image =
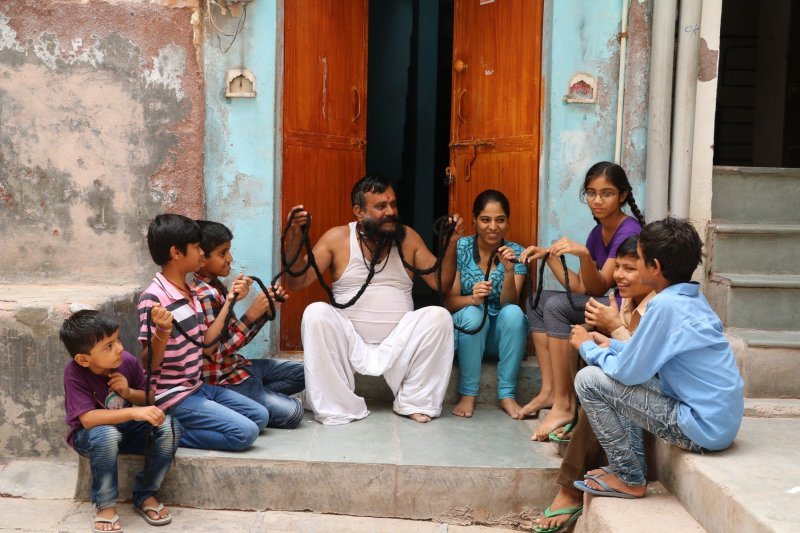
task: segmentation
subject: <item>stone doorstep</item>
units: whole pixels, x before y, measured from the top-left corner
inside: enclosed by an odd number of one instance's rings
[[[678,500],[659,482],[648,483],[646,498],[633,500],[605,497],[597,497],[587,494],[584,498],[584,510],[574,529],[574,533],[592,533],[601,531],[611,533],[671,533],[678,532],[683,533],[702,532],[706,531],[682,506]]]
[[[800,465],[797,460],[797,443],[800,438],[800,419],[745,418],[734,443],[728,450],[703,455],[685,452],[658,439],[654,447],[656,468],[659,479],[698,522],[711,533],[736,531],[759,532],[800,532],[800,508],[797,501],[800,496]]]
[[[366,419],[341,426],[324,426],[313,421],[308,413],[302,425],[294,430],[267,430],[250,450],[239,454],[181,448],[160,492],[165,501],[173,505],[210,509],[304,511],[374,517],[424,519],[491,524],[515,516],[530,517],[549,504],[556,491],[555,480],[560,462],[551,444],[530,442],[531,423],[512,420],[495,407],[478,408],[473,419],[461,419],[446,412],[429,424],[420,424],[393,414],[388,406],[369,406],[374,410]],[[134,473],[143,466],[141,456],[121,456],[119,464],[121,497],[130,497]],[[87,500],[90,475],[87,461],[81,458],[75,499]]]
[[[726,333],[745,382],[745,396],[749,398],[780,398],[788,399],[800,397],[800,332],[778,332],[747,330],[727,328]]]

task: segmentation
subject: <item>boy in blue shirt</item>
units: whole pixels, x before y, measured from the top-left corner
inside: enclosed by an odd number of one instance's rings
[[[60,330],[60,338],[72,358],[64,370],[66,420],[70,429],[66,440],[77,452],[89,459],[92,477],[91,494],[98,511],[92,520],[93,531],[121,531],[116,510],[116,499],[118,495],[117,458],[119,453],[145,454],[144,469],[136,475],[133,496],[134,509],[151,525],[169,524],[173,518],[155,496],[169,468],[181,437],[182,429],[178,422],[155,406],[147,405],[145,373],[135,357],[124,351],[119,338],[119,324],[110,317],[93,310],[83,310],[75,313],[64,322]]]
[[[640,438],[631,435],[644,429],[686,450],[697,452],[721,450],[731,445],[741,423],[744,408],[743,381],[719,319],[701,293],[699,285],[689,280],[701,259],[702,242],[693,226],[686,220],[667,218],[647,225],[639,235],[639,272],[642,283],[652,287],[657,294],[650,302],[638,328],[629,342],[610,340],[601,334],[588,332],[579,325],[573,328],[571,341],[589,365],[577,374],[575,384],[577,394],[595,433],[609,460],[602,473],[574,483],[577,489],[596,495],[629,498],[644,497],[646,490],[644,455]]]

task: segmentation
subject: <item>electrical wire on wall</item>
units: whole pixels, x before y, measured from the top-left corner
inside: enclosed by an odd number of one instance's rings
[[[215,29],[219,48],[223,54],[228,52],[233,45],[243,28],[247,18],[247,4],[246,0],[229,5],[228,9],[218,2],[223,0],[206,0],[206,14],[211,26]],[[230,8],[231,15],[235,16],[237,11],[241,10],[235,30],[233,34],[228,33],[224,31],[217,25],[212,12],[212,5],[217,6],[224,17]],[[231,39],[227,45],[223,50],[222,35]]]

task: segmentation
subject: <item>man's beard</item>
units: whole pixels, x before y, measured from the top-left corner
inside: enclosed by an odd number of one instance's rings
[[[376,243],[389,239],[392,241],[398,240],[401,242],[404,240],[406,231],[398,216],[388,216],[380,219],[365,217],[361,222],[361,232],[362,236]],[[392,230],[383,230],[383,225],[392,221],[395,226]]]

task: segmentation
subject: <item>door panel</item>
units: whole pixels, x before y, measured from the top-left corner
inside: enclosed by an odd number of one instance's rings
[[[282,214],[284,222],[292,206],[302,203],[312,216],[311,240],[313,244],[330,227],[346,223],[352,219],[349,196],[352,185],[365,173],[366,119],[366,80],[368,0],[284,0],[284,41]],[[303,311],[310,302],[327,299],[323,290],[315,284],[294,294],[281,308],[280,350],[301,350],[300,325]]]
[[[478,0],[455,0],[451,125],[451,158],[450,211],[464,215],[468,233],[474,231],[471,214],[472,202],[477,194],[487,188],[499,189],[509,198],[511,205],[511,227],[507,238],[524,245],[535,243],[537,238],[538,198],[539,125],[540,117],[542,0],[499,0],[483,4]]]

